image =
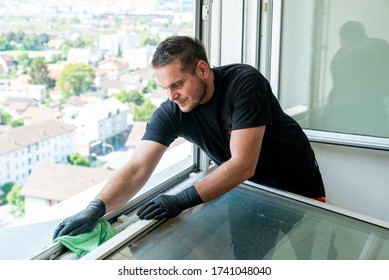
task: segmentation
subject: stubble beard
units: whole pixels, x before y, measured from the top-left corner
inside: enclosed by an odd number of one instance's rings
[[[192,111],[195,108],[200,104],[204,104],[202,103],[206,95],[207,91],[207,86],[205,82],[201,80],[200,81],[202,87],[201,92],[201,93],[194,101],[192,98],[192,103],[188,108],[182,107],[180,107],[181,111],[185,113],[188,112]]]

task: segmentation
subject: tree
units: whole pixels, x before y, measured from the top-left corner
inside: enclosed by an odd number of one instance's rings
[[[0,198],[0,205],[1,205],[7,202],[7,197],[8,193],[13,189],[11,188],[15,185],[14,184],[13,182],[9,182],[7,183],[6,183],[0,187],[0,191],[2,191],[4,195],[4,197],[2,198]]]
[[[134,113],[134,121],[149,121],[153,112],[154,112],[157,107],[153,104],[149,98],[145,98],[145,100],[142,105],[143,106],[137,107],[135,108]]]
[[[38,38],[35,34],[29,34],[24,36],[22,42],[21,42],[24,48],[24,50],[41,50],[42,48],[41,43]]]
[[[5,112],[0,112],[0,120],[2,124],[9,125],[12,121],[12,117],[9,113]]]
[[[144,96],[141,92],[137,90],[133,90],[129,92],[123,90],[118,93],[112,94],[112,96],[116,98],[122,102],[123,103],[133,102],[134,103],[139,106],[143,104],[144,100]]]
[[[160,40],[158,36],[159,35],[154,35],[154,34],[148,31],[143,31],[141,34],[141,46],[147,46],[149,45],[156,46]]]
[[[0,35],[0,49],[1,51],[8,50],[9,48],[9,42],[6,38],[6,37]]]
[[[86,35],[87,36],[83,36],[84,42],[85,47],[88,48],[92,48],[96,46],[96,39],[95,37]]]
[[[59,74],[57,78],[56,84],[61,93],[65,99],[75,95],[79,96],[78,95],[87,89],[92,86],[95,76],[94,71],[92,67],[84,63],[76,62],[78,63],[67,64]]]
[[[129,98],[128,102],[132,102],[139,106],[143,104],[145,100],[145,96],[140,91],[136,90],[133,90],[129,92]]]
[[[0,112],[0,118],[1,122],[0,123],[12,126],[12,127],[16,127],[24,125],[24,120],[22,119],[14,119],[9,113],[5,112]]]
[[[123,103],[127,103],[129,100],[128,96],[129,96],[128,92],[123,90],[121,90],[121,91],[117,93],[114,93],[113,92],[112,97],[116,98]]]
[[[83,48],[85,47],[85,43],[83,39],[79,37],[75,38],[72,42],[72,46],[75,48]]]
[[[152,91],[150,90],[154,90],[158,88],[158,85],[155,79],[150,79],[147,84],[145,88],[143,89],[143,93],[148,93]]]
[[[13,128],[17,127],[25,125],[24,124],[24,120],[20,118],[18,119],[12,120],[10,124]]]
[[[25,208],[24,197],[20,195],[20,192],[22,188],[21,186],[14,185],[11,190],[7,195],[7,199],[8,203],[12,206],[11,212],[14,216],[18,217],[23,216],[25,212]]]
[[[88,158],[88,157],[83,156],[77,153],[74,153],[70,155],[68,161],[73,165],[81,166],[85,166],[89,167],[91,163],[91,162]]]
[[[16,38],[15,32],[11,31],[9,32],[5,35],[7,39],[8,43],[9,42],[15,41],[15,36]]]
[[[42,57],[37,57],[32,60],[32,61],[30,65],[30,69],[29,73],[31,78],[30,83],[33,84],[40,85],[44,85],[48,86],[49,80],[48,73],[47,64],[44,58]]]
[[[16,63],[17,61],[18,67],[18,68],[22,70],[22,73],[27,73],[27,70],[30,65],[32,61],[32,60],[29,56],[27,52],[24,52],[17,56]]]

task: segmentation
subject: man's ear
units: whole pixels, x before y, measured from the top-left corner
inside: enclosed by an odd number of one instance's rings
[[[208,77],[210,69],[208,64],[203,60],[199,60],[197,64],[196,70],[201,77],[205,79]]]

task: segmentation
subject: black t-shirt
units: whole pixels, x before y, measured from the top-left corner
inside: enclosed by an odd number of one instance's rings
[[[197,145],[218,165],[230,159],[231,155],[230,146],[230,140],[231,130],[235,130],[253,127],[266,126],[263,142],[255,174],[250,180],[259,183],[311,197],[317,197],[324,196],[324,188],[313,151],[307,138],[300,126],[290,117],[284,113],[274,95],[268,82],[257,69],[251,66],[242,64],[232,64],[211,69],[215,78],[214,83],[215,87],[213,97],[205,104],[201,104],[189,112],[183,113],[175,103],[167,100],[159,106],[148,123],[143,139],[155,141],[168,147],[175,139],[180,136]]]

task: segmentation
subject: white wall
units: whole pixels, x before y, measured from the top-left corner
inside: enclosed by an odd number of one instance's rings
[[[332,145],[314,143],[313,146],[320,166],[327,192],[327,197],[333,204],[346,209],[381,220],[389,221],[389,209],[388,205],[389,199],[389,152]]]

